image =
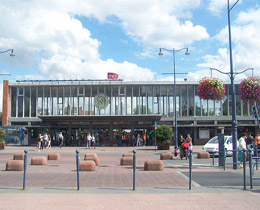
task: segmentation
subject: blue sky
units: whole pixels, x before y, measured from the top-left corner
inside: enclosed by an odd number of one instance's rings
[[[1,76],[3,80],[32,79],[106,79],[106,72],[113,72],[118,73],[121,79],[133,81],[173,80],[173,75],[161,75],[166,72],[172,73],[172,54],[166,53],[163,57],[158,56],[159,48],[178,49],[185,47],[189,48],[190,56],[185,56],[183,51],[176,53],[176,71],[188,73],[187,75],[178,75],[179,80],[186,76],[191,81],[197,81],[206,76],[210,76],[210,66],[224,71],[229,71],[229,58],[227,24],[227,0],[114,0],[58,0],[54,1],[26,0],[22,1],[16,0],[0,0],[0,51],[12,48],[16,57],[10,58],[7,53],[0,55],[0,73],[10,73],[12,76]],[[260,76],[260,56],[259,52],[260,44],[260,4],[258,0],[240,0],[231,12],[233,54],[234,64],[234,71],[241,71],[252,66],[255,70],[254,74]],[[228,78],[215,72],[214,76],[219,77],[224,80],[228,80]],[[237,77],[238,80],[252,74],[249,72]],[[237,0],[230,0],[230,6],[234,4]]]

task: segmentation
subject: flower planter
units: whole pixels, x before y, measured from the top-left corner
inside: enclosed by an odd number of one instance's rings
[[[219,79],[215,78],[210,78],[204,77],[203,79],[199,81],[198,89],[198,94],[200,98],[200,99],[207,100],[220,100],[224,98],[225,94],[225,87],[221,81]]]
[[[260,99],[260,78],[258,77],[250,77],[241,81],[241,82],[239,86],[239,94],[242,100],[246,102],[252,102],[259,101]]]
[[[4,143],[0,142],[0,150],[5,149],[5,141]]]
[[[158,143],[157,145],[157,149],[160,150],[169,150],[170,148],[170,143]]]

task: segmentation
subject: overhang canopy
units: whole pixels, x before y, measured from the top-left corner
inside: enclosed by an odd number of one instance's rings
[[[37,116],[41,119],[46,122],[91,122],[105,122],[112,121],[110,122],[121,121],[127,121],[127,122],[131,121],[135,122],[136,121],[160,121],[162,115],[127,115],[129,116],[123,115],[103,116],[96,116],[92,115],[84,116],[73,116],[69,115],[71,116]]]

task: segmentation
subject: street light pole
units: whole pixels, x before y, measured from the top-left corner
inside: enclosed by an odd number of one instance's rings
[[[229,40],[229,44],[230,62],[230,73],[232,97],[232,132],[233,146],[233,150],[236,150],[237,148],[237,138],[238,140],[237,131],[237,123],[236,118],[235,93],[234,77],[233,72],[233,67],[232,50],[231,31],[230,16],[230,12],[234,6],[238,3],[239,0],[237,0],[235,4],[230,8],[229,4],[229,0],[227,0],[228,21]],[[233,169],[237,169],[237,161],[238,159],[237,152],[234,151],[233,154]]]
[[[159,48],[160,51],[159,51],[158,55],[161,56],[163,55],[162,50],[169,51],[167,52],[172,52],[173,54],[173,66],[174,82],[174,102],[175,106],[174,107],[175,123],[175,146],[179,147],[178,146],[178,132],[177,115],[177,108],[176,104],[177,106],[176,97],[176,75],[175,60],[175,56],[176,52],[183,51],[181,50],[186,50],[185,55],[187,56],[189,55],[188,48],[184,48],[177,50],[174,48],[171,50],[170,50],[163,48]],[[179,74],[183,74],[183,73],[177,73]],[[184,75],[185,74],[187,73],[184,73]]]

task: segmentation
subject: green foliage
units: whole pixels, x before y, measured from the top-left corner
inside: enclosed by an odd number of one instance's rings
[[[4,140],[6,137],[6,131],[4,129],[0,128],[0,140]]]
[[[156,139],[158,143],[171,143],[171,138],[172,138],[174,133],[173,132],[171,127],[167,125],[161,125],[157,127],[156,132]],[[153,130],[150,132],[150,136],[154,137],[155,133],[155,130]]]

